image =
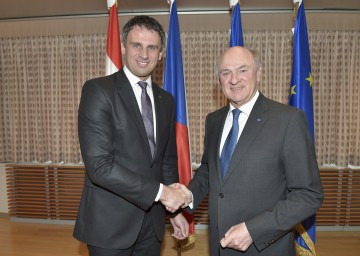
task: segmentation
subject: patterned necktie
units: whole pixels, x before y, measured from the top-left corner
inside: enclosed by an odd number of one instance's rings
[[[232,127],[227,137],[225,142],[220,156],[221,174],[222,179],[223,181],[232,157],[233,152],[237,143],[237,139],[239,131],[239,128],[238,119],[241,112],[239,109],[235,109],[232,111],[233,115],[233,122]]]
[[[154,130],[153,119],[153,114],[151,101],[149,95],[148,95],[146,90],[147,84],[147,82],[139,81],[138,84],[141,88],[142,89],[141,100],[142,111],[141,112],[148,139],[149,144],[152,156],[153,157],[154,156],[155,146]]]

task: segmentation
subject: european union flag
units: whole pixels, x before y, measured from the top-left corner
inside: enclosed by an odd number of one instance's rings
[[[289,104],[303,110],[306,114],[310,132],[314,139],[314,128],[313,105],[312,86],[313,80],[311,71],[310,54],[308,40],[307,27],[304,6],[301,0],[300,2],[295,23],[293,43],[293,65],[290,92]],[[297,244],[297,252],[306,251],[306,254],[300,252],[300,255],[315,255],[315,249],[316,223],[316,216],[314,215],[306,220],[302,223],[298,224],[296,228],[299,234],[296,240]]]
[[[233,9],[232,16],[231,28],[230,35],[230,47],[237,46],[244,46],[242,32],[242,24],[241,19],[240,4],[238,3],[236,3]]]
[[[308,40],[307,27],[304,6],[303,2],[299,6],[295,23],[293,43],[293,65],[291,82],[290,101],[290,105],[294,106],[301,109],[305,111],[309,125],[309,128],[314,139],[314,127],[313,106],[313,102],[312,89],[313,79],[311,71],[310,54]]]

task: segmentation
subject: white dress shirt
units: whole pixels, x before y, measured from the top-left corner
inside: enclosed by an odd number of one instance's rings
[[[255,103],[259,96],[259,91],[257,90],[255,94],[251,100],[239,108],[241,112],[238,120],[239,126],[239,131],[237,139],[238,140],[244,128],[250,114]],[[228,113],[225,122],[222,134],[219,151],[219,156],[220,156],[227,137],[232,127],[233,119],[232,109],[236,109],[230,104],[229,112]]]
[[[137,83],[141,80],[131,72],[125,65],[123,69],[126,76],[130,82],[132,88],[134,92],[140,111],[141,112],[142,111],[141,100],[142,89]],[[148,94],[150,98],[152,106],[154,125],[154,139],[156,144],[156,118],[154,102],[154,98],[152,89],[152,85],[151,76],[149,76],[149,78],[144,82],[147,82],[148,86],[146,88]],[[159,200],[163,190],[163,185],[164,184],[160,183],[159,189],[156,197],[154,201],[158,201]]]

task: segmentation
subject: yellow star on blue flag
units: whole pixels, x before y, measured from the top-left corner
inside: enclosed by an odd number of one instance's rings
[[[312,86],[313,80],[312,73],[309,73],[309,77],[305,79],[308,81],[309,81],[310,85],[311,88]]]

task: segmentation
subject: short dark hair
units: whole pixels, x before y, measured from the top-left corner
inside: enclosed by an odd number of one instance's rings
[[[135,26],[144,27],[149,30],[153,30],[157,32],[158,32],[159,35],[161,40],[161,51],[165,44],[165,33],[162,26],[161,25],[158,21],[151,17],[143,15],[139,15],[141,16],[136,16],[132,18],[125,24],[121,33],[121,36],[123,44],[125,45],[126,43],[128,33],[132,30]]]

